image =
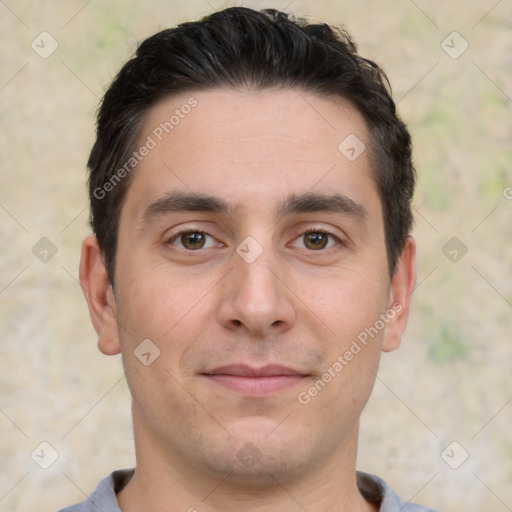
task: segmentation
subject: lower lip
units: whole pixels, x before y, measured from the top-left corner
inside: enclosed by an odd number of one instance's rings
[[[270,395],[284,390],[291,387],[304,380],[307,376],[299,375],[282,375],[258,377],[225,375],[223,374],[216,374],[212,375],[207,375],[208,378],[228,389],[250,396],[261,396]]]

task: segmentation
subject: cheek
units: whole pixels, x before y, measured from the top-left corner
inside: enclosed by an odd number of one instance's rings
[[[198,282],[175,274],[164,268],[148,268],[144,270],[127,272],[123,277],[123,288],[119,290],[119,298],[117,308],[121,342],[129,350],[146,338],[150,339],[162,350],[178,352],[186,348],[187,340],[194,339],[200,326],[204,326],[208,312],[211,308],[211,299],[207,292],[212,286],[211,279],[206,277]]]
[[[362,263],[359,267],[344,268],[321,275],[317,274],[313,280],[309,277],[302,278],[297,289],[297,294],[304,307],[304,314],[324,324],[335,344],[342,348],[343,344],[357,336],[361,331],[375,323],[381,313],[385,312],[389,297],[389,286],[385,274],[377,270],[372,272],[372,268]]]
[[[334,332],[323,343],[326,356],[322,373],[314,378],[306,388],[302,389],[297,399],[310,417],[322,416],[326,419],[326,427],[333,438],[337,438],[344,429],[339,427],[341,423],[348,429],[357,419],[367,402],[374,384],[380,359],[383,331],[372,331],[371,328],[379,318],[380,312],[375,308],[376,314],[368,312],[359,313],[354,310],[347,311],[331,321],[330,326]]]
[[[128,280],[124,274],[123,289],[119,289],[118,318],[122,353],[126,376],[136,406],[149,422],[160,415],[162,410],[172,410],[192,417],[200,412],[195,403],[184,389],[188,387],[188,381],[191,371],[188,354],[195,351],[208,330],[208,320],[211,316],[212,302],[211,297],[207,292],[213,285],[208,278],[204,278],[204,287],[191,283],[190,279],[170,274],[161,268],[153,269],[130,273],[134,277]],[[149,339],[154,346],[143,340]],[[149,352],[148,358],[143,356]]]
[[[304,401],[311,399],[312,405],[321,409],[327,405],[333,414],[344,414],[343,410],[350,406],[358,411],[364,406],[370,393],[378,367],[385,325],[380,318],[386,310],[389,293],[385,274],[352,269],[314,281],[314,285],[303,285],[300,292],[302,297],[310,297],[305,301],[304,315],[314,324],[311,328],[312,333],[317,333],[317,341],[325,355],[324,373],[319,378],[320,382],[305,390]],[[319,329],[319,324],[323,324],[323,329]]]

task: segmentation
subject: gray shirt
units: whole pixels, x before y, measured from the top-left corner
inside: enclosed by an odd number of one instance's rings
[[[357,472],[357,482],[360,492],[367,500],[380,506],[379,512],[437,512],[432,509],[401,500],[382,479],[374,475],[361,472]],[[88,499],[81,503],[61,510],[60,512],[110,512],[121,512],[116,499],[116,493],[120,491],[127,483],[133,474],[133,470],[120,470],[114,472],[99,482],[98,486]]]

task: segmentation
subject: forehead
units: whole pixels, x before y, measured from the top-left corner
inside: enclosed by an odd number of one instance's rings
[[[348,195],[357,202],[365,202],[368,208],[381,211],[369,162],[369,137],[366,123],[352,104],[340,98],[325,98],[305,91],[287,90],[244,91],[224,89],[204,90],[167,97],[156,104],[147,112],[138,139],[137,148],[150,147],[135,169],[125,203],[137,203],[132,206],[140,211],[151,201],[169,189],[223,197],[243,209],[273,200],[277,201],[289,194],[337,192]]]

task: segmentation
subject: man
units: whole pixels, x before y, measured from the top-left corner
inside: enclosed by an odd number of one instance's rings
[[[387,90],[385,74],[373,63],[361,57],[346,32],[291,19],[279,11],[230,8],[201,20],[158,33],[141,44],[135,57],[126,63],[106,93],[98,115],[97,138],[89,160],[91,219],[94,234],[83,241],[80,277],[102,353],[121,353],[131,394],[137,464],[135,470],[117,471],[102,481],[89,500],[66,511],[297,511],[424,511],[428,509],[401,501],[381,479],[355,470],[359,417],[373,387],[381,352],[397,349],[406,323],[415,276],[410,203],[414,186],[410,137]]]

